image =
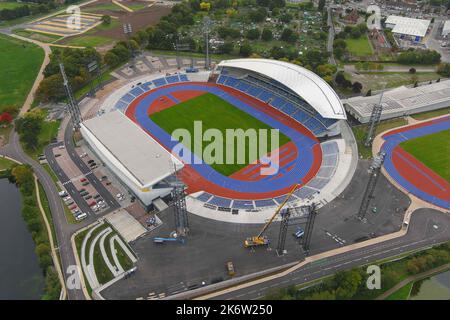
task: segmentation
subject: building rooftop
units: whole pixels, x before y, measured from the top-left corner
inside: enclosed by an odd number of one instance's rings
[[[182,163],[141,128],[120,111],[113,111],[85,121],[81,125],[81,130],[88,134],[98,150],[101,150],[108,159],[131,180],[142,188],[151,186],[174,173],[174,164],[178,170],[184,167]]]
[[[409,88],[404,86],[384,92],[381,103],[383,107],[383,114],[395,113],[399,112],[409,114],[414,110],[441,103],[450,105],[450,80],[438,82],[429,85],[425,85],[414,88]],[[347,99],[343,101],[345,106],[346,105],[350,106],[360,117],[370,117],[374,105],[379,103],[380,98],[380,94],[376,94],[376,95],[365,97],[360,96]]]
[[[406,17],[401,16],[389,15],[385,23],[388,24],[394,25],[392,32],[395,33],[424,37],[425,36],[431,21],[423,19],[417,19]]]
[[[234,67],[259,73],[275,80],[283,84],[301,97],[321,115],[325,118],[342,119],[346,119],[346,113],[340,99],[333,89],[320,77],[316,74],[300,66],[290,63],[276,60],[266,59],[259,59],[246,58],[246,59],[223,60],[217,65],[220,67]]]

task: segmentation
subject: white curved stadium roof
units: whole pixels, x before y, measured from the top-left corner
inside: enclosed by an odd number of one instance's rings
[[[324,118],[342,119],[346,119],[346,114],[343,105],[341,101],[335,92],[324,80],[314,73],[304,68],[297,65],[281,61],[265,59],[235,59],[231,60],[225,60],[219,63],[218,67],[231,67],[244,69],[259,73],[271,78],[283,84],[303,98],[308,103]]]

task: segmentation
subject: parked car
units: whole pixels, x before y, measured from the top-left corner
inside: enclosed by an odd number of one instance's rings
[[[93,196],[95,200],[96,199],[97,199],[101,197],[100,194],[97,194]]]
[[[67,202],[66,201],[66,205],[70,206],[70,205],[74,204],[74,201],[72,200]]]
[[[90,195],[88,195],[83,198],[86,200],[90,199],[93,197]]]
[[[62,155],[60,154],[55,154],[55,156],[54,154],[55,158],[60,157]]]
[[[83,219],[87,218],[87,214],[85,213],[81,213],[79,214],[74,218],[78,221],[83,220]]]
[[[97,204],[96,201],[93,201],[89,203],[89,207],[90,205],[91,207]]]
[[[79,194],[83,197],[89,194],[89,192],[85,191]]]
[[[86,186],[90,184],[88,183],[90,182],[86,181],[82,183],[82,186]]]
[[[87,161],[88,164],[93,163],[96,161],[92,159],[91,159]]]
[[[82,153],[81,155],[80,153],[80,158],[83,158],[87,156],[87,153]]]
[[[76,206],[78,205],[74,204],[70,206],[69,209],[72,210],[76,209],[78,207]]]
[[[68,196],[67,192],[65,191],[61,191],[58,193],[60,197],[64,197]]]
[[[87,190],[85,188],[81,188],[80,190],[79,188],[79,193],[81,193]]]
[[[88,180],[86,178],[82,178],[81,177],[80,182],[84,182]]]

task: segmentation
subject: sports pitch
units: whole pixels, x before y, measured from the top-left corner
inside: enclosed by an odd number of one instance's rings
[[[405,141],[400,144],[401,147],[429,168],[448,182],[450,182],[450,129],[447,130]]]
[[[224,140],[222,144],[224,149],[224,163],[226,158],[226,150],[234,150],[234,159],[233,164],[219,163],[210,164],[212,168],[223,175],[228,176],[240,170],[264,155],[263,150],[258,150],[258,154],[256,158],[250,158],[248,150],[248,139],[246,139],[245,152],[245,164],[237,164],[237,145],[236,141],[225,139],[226,135],[226,129],[241,129],[245,131],[249,129],[253,129],[257,130],[264,129],[268,130],[272,129],[271,127],[215,95],[210,93],[206,93],[186,101],[178,104],[169,108],[155,113],[150,116],[151,120],[170,134],[175,130],[181,128],[187,129],[192,137],[194,137],[194,121],[201,121],[203,133],[208,129],[218,129],[221,133]],[[279,131],[279,148],[291,140]],[[191,151],[195,152],[194,146],[196,142],[198,148],[201,142],[193,141],[190,147]],[[211,142],[209,141],[203,141],[201,146],[203,151]],[[271,152],[271,142],[269,133],[267,150]],[[201,158],[201,154],[195,154]],[[226,149],[228,144],[230,149]]]

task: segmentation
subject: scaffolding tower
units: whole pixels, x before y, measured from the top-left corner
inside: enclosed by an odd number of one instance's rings
[[[373,198],[373,193],[374,193],[378,178],[380,175],[381,168],[386,154],[383,151],[374,158],[371,165],[369,169],[369,180],[366,187],[360,207],[357,216],[359,220],[363,221],[369,207],[371,199]]]
[[[277,254],[280,256],[284,254],[285,252],[285,243],[287,231],[289,224],[290,212],[290,208],[285,208],[281,213],[282,220],[281,220],[279,236],[278,235]]]
[[[379,103],[374,105],[369,122],[369,124],[368,133],[364,144],[365,144],[366,147],[370,147],[372,144],[376,130],[376,127],[380,121],[383,107],[382,106],[382,101],[383,93],[385,92],[381,92],[380,96]]]
[[[67,97],[68,102],[67,104],[67,108],[69,113],[71,117],[71,121],[74,129],[76,130],[80,128],[80,123],[82,122],[82,118],[78,103],[74,97],[71,87],[66,74],[65,71],[63,63],[60,62],[59,65],[60,71],[63,78],[63,84]]]

